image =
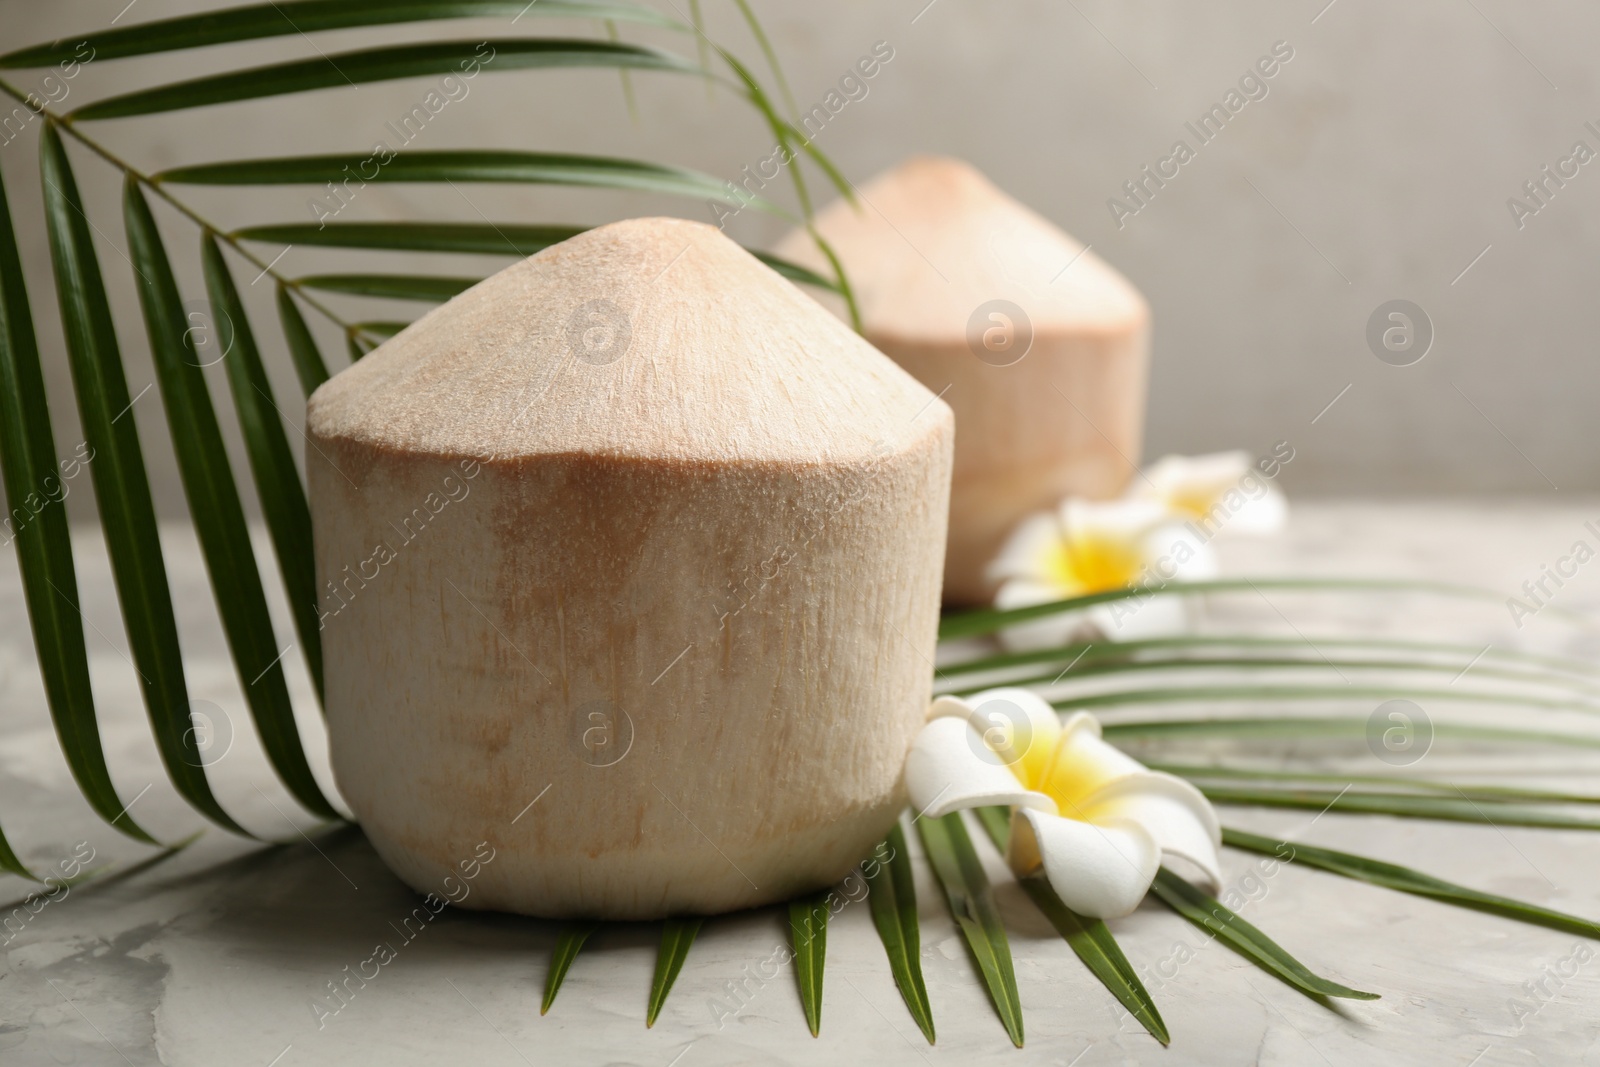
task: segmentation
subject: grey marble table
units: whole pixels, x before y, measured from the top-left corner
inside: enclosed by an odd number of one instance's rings
[[[1600,1063],[1600,964],[1579,939],[1286,865],[1265,872],[1251,854],[1226,852],[1225,876],[1248,899],[1241,912],[1322,973],[1383,995],[1379,1001],[1320,1006],[1264,974],[1152,901],[1113,927],[1127,954],[1142,970],[1174,1037],[1165,1051],[1123,1014],[984,849],[1012,939],[1028,1044],[1012,1049],[925,866],[917,861],[923,961],[940,1040],[928,1047],[900,1002],[864,904],[847,905],[830,926],[822,1037],[808,1036],[791,973],[765,965],[787,938],[784,914],[768,908],[708,923],[653,1030],[642,1024],[658,929],[648,925],[608,928],[579,956],[550,1015],[538,1012],[555,927],[548,923],[447,909],[407,942],[395,930],[419,901],[388,873],[357,829],[314,827],[275,784],[249,729],[192,537],[172,526],[164,531],[193,695],[216,719],[217,790],[224,805],[255,831],[284,843],[264,848],[211,829],[183,852],[146,864],[152,853],[106,829],[79,799],[55,744],[28,638],[14,557],[0,556],[0,686],[0,821],[25,860],[43,872],[89,850],[115,872],[0,928],[0,1064],[631,1064],[644,1065],[907,1063],[1428,1064],[1478,1065]],[[1600,501],[1465,503],[1297,502],[1289,533],[1271,541],[1222,545],[1233,573],[1398,574],[1467,580],[1511,594],[1582,539]],[[1600,840],[1580,833],[1254,809],[1225,809],[1227,822],[1409,864],[1443,877],[1589,916],[1600,916]],[[1212,600],[1204,625],[1282,633],[1431,635],[1476,646],[1496,643],[1600,658],[1594,639],[1543,612],[1518,631],[1503,604],[1277,593]],[[80,578],[105,747],[120,792],[146,827],[173,841],[201,826],[166,784],[144,719],[104,558],[93,530],[78,536]],[[1580,782],[1600,761],[1557,752],[1507,766],[1505,754],[1479,750],[1428,756],[1427,770]],[[318,775],[331,789],[322,731],[298,662],[291,677]],[[1600,563],[1566,582],[1552,602],[1579,612],[1600,607]],[[395,958],[338,1002],[328,993],[383,942],[399,944]],[[1325,767],[1370,774],[1371,755],[1359,749],[1314,752]],[[22,897],[28,885],[5,878],[0,901]],[[279,602],[280,635],[292,632]]]

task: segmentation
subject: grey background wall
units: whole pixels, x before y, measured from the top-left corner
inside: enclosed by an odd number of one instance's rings
[[[1543,492],[1599,489],[1596,340],[1600,163],[1570,164],[1563,186],[1548,181],[1542,206],[1521,188],[1583,143],[1600,153],[1600,104],[1590,46],[1600,37],[1600,7],[1574,2],[1513,5],[1509,0],[1307,0],[1199,5],[1179,2],[912,0],[872,3],[819,0],[805,4],[757,3],[803,109],[821,101],[862,54],[887,41],[894,58],[827,124],[817,141],[859,182],[915,151],[960,155],[1124,271],[1149,295],[1157,318],[1146,454],[1293,443],[1297,457],[1284,476],[1291,492]],[[730,178],[771,153],[770,139],[749,109],[689,78],[637,74],[638,122],[631,121],[613,71],[488,73],[428,124],[416,147],[523,147],[651,158]],[[204,109],[186,114],[97,123],[87,130],[147,171],[182,163],[270,154],[364,149],[438,81],[420,79]],[[342,217],[595,222],[647,212],[710,218],[701,202],[545,188],[369,185]],[[174,57],[90,63],[70,84],[65,107],[138,85],[387,40],[467,38],[553,32],[572,24],[534,17],[295,37]],[[78,442],[40,213],[35,125],[0,150],[42,335],[61,452]],[[124,252],[117,173],[77,149],[73,157],[96,223],[134,392],[153,381]],[[1294,57],[1136,213],[1117,220],[1107,202],[1154,164],[1223,96],[1279,41]],[[68,5],[0,0],[0,40],[5,47],[187,12],[206,5],[168,0],[98,0]],[[222,226],[310,219],[307,189],[191,189],[183,195]],[[1368,319],[1381,303],[1403,297],[1423,308],[1436,334],[1427,358],[1404,368],[1380,361],[1367,344]],[[183,509],[156,390],[134,405],[163,509]],[[278,339],[268,284],[236,263],[282,399],[300,395]],[[395,265],[387,257],[293,248],[277,266],[286,274]],[[158,208],[188,296],[202,296],[194,226]],[[706,0],[713,35],[753,62],[760,55],[728,2]],[[745,211],[729,230],[750,244],[771,244],[786,224]],[[393,318],[419,309],[351,298],[335,301],[354,318]],[[504,262],[450,257],[416,264],[437,273],[489,272]],[[314,323],[327,354],[343,365],[339,333]],[[685,43],[628,28],[625,37],[685,48]],[[5,77],[26,90],[45,72],[15,71]],[[1514,218],[1511,196],[1539,210]],[[91,494],[78,492],[70,504],[82,516]]]

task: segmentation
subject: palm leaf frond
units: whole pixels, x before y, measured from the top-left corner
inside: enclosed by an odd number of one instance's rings
[[[1018,882],[1032,901],[1090,971],[1123,1006],[1163,1045],[1170,1045],[1170,1034],[1151,996],[1104,921],[1081,915],[1071,910],[1042,876],[1019,877]],[[1011,811],[1006,807],[986,806],[975,810],[980,822],[997,848],[1004,854],[1009,844]]]
[[[1226,846],[1273,856],[1284,862],[1298,863],[1371,884],[1593,939],[1600,940],[1600,923],[1537,905],[1475,890],[1398,865],[1355,854],[1280,840],[1223,826],[1223,842]]]
[[[719,48],[718,52],[722,59],[735,74],[744,88],[746,96],[762,115],[787,160],[793,160],[794,152],[791,146],[791,127],[778,112],[759,82],[739,60],[726,50]],[[798,166],[788,166],[804,219],[810,219],[814,213],[802,170]]]
[[[791,944],[796,979],[807,1024],[814,1037],[819,1036],[823,991],[827,926],[830,911],[828,890],[792,900],[788,908]]]
[[[687,33],[690,27],[646,7],[623,3],[576,0],[380,0],[283,0],[149,22],[85,35],[73,36],[0,54],[0,69],[35,68],[76,61],[97,61],[185,50],[250,40],[369,26],[392,26],[419,21],[510,16],[513,23],[524,16],[629,21]]]
[[[480,282],[478,278],[380,274],[325,274],[300,277],[293,281],[297,286],[316,290],[380,298],[440,303],[444,302]]]
[[[1151,888],[1154,894],[1181,916],[1260,967],[1312,998],[1329,997],[1365,1000],[1379,999],[1379,995],[1358,990],[1316,975],[1257,928],[1216,900],[1165,868],[1161,868]]]
[[[1103,723],[1105,737],[1122,740],[1193,737],[1267,739],[1341,739],[1355,741],[1364,739],[1369,725],[1367,717],[1294,717],[1263,716],[1228,718],[1203,718]],[[1524,730],[1453,723],[1434,724],[1433,733],[1437,741],[1486,743],[1498,745],[1523,744],[1567,748],[1600,748],[1600,737],[1564,732]]]
[[[1138,585],[1012,609],[977,609],[948,613],[940,620],[939,639],[986,635],[1010,626],[1055,614],[1089,607],[1094,605],[1155,596],[1188,596],[1218,593],[1277,591],[1354,593],[1378,591],[1422,593],[1438,596],[1491,601],[1501,605],[1505,597],[1494,590],[1455,583],[1414,580],[1366,578],[1243,578],[1177,582],[1146,586]],[[1563,611],[1564,618],[1579,619],[1583,618]]]
[[[667,919],[664,924],[647,1006],[646,1026],[653,1027],[667,996],[681,971],[690,949],[704,922],[702,917]]]
[[[798,113],[798,107],[784,74],[777,53],[763,27],[746,0],[735,0],[736,5],[756,41],[766,60],[785,103],[788,113],[791,117]]]
[[[411,323],[394,321],[364,321],[351,324],[349,331],[352,337],[358,336],[375,344],[394,336],[408,327]]]
[[[989,882],[967,832],[960,810],[940,818],[922,817],[916,822],[928,859],[944,891],[949,910],[963,934],[986,985],[992,1003],[1016,1048],[1024,1045],[1023,1021],[1009,944]]]
[[[595,921],[582,920],[564,924],[559,933],[547,976],[541,1007],[541,1015],[547,1014],[551,1008],[561,985],[572,964],[591,935],[599,929],[600,924]]]
[[[1297,788],[1305,783],[1334,784],[1338,786],[1377,785],[1393,790],[1409,791],[1387,795],[1439,794],[1495,803],[1512,802],[1587,805],[1600,804],[1600,794],[1564,792],[1478,782],[1459,782],[1394,774],[1376,775],[1348,775],[1272,768],[1187,764],[1150,761],[1149,767],[1202,783],[1209,782],[1263,781],[1277,783],[1294,783]]]
[[[509,223],[482,223],[476,224],[400,221],[378,222],[347,222],[332,221],[321,223],[296,223],[254,226],[233,231],[232,238],[286,245],[515,256],[529,256],[584,232],[589,227],[560,225],[532,225]]]
[[[309,398],[312,392],[329,378],[329,372],[314,339],[287,286],[280,283],[277,287],[276,299],[282,331],[305,396]]]
[[[154,181],[165,184],[228,185],[335,184],[347,182],[500,182],[562,185],[655,193],[728,202],[737,199],[723,181],[686,169],[611,157],[509,150],[438,150],[392,153],[385,162],[372,153],[257,158],[177,167],[155,174]],[[746,202],[782,214],[775,204],[758,199]]]
[[[1430,701],[1600,713],[1600,704],[1590,701],[1549,698],[1516,691],[1499,692],[1444,688],[1337,685],[1244,685],[1190,685],[1156,688],[1118,690],[1065,697],[1052,702],[1059,709],[1076,709],[1146,704],[1235,702],[1281,704],[1307,702],[1388,700],[1398,698]]]
[[[1387,658],[1361,659],[1301,656],[1176,656],[1155,658],[1141,657],[1118,658],[1106,657],[1020,677],[1004,678],[1004,686],[1050,685],[1108,675],[1170,671],[1332,671],[1340,674],[1385,672],[1450,674],[1453,682],[1465,673],[1460,663]],[[1589,679],[1556,675],[1544,671],[1473,665],[1472,681],[1487,679],[1516,682],[1531,686],[1562,689],[1593,697],[1600,697],[1600,685]],[[941,686],[940,692],[964,696],[1001,683],[988,680],[981,685]]]
[[[139,294],[180,475],[213,589],[223,628],[260,738],[272,765],[287,788],[306,809],[329,820],[340,818],[314,781],[297,729],[281,662],[288,648],[279,649],[273,630],[242,507],[171,267],[152,215],[138,183],[130,175],[125,186],[125,218]]]
[[[1283,637],[1252,634],[1187,634],[1167,637],[1120,641],[1076,642],[1049,649],[987,654],[939,664],[939,674],[946,677],[1042,664],[1090,664],[1104,660],[1132,660],[1150,653],[1188,654],[1197,652],[1271,649],[1286,652],[1298,651],[1320,660],[1328,649],[1346,649],[1418,656],[1431,654],[1456,658],[1454,665],[1458,671],[1473,665],[1474,659],[1485,663],[1496,661],[1543,667],[1549,677],[1572,676],[1592,680],[1600,677],[1600,666],[1570,657],[1547,656],[1494,645],[1482,648],[1461,644],[1386,638],[1356,638],[1333,635]]]
[[[50,708],[78,708],[65,716],[95,718],[83,626],[70,608],[77,596],[77,582],[65,506],[67,492],[58,465],[35,332],[4,182],[0,177],[0,470],[11,512],[3,521],[7,538],[15,544],[38,659]],[[37,878],[21,861],[0,832],[0,869],[38,882]]]
[[[1199,783],[1200,791],[1216,804],[1384,815],[1441,821],[1553,829],[1600,830],[1600,820],[1588,819],[1531,806],[1468,796],[1421,796],[1412,794],[1365,791],[1350,789],[1332,790],[1250,788]]]
[[[60,134],[52,121],[41,133],[41,163],[46,220],[69,361],[82,427],[94,460],[89,467],[136,672],[167,772],[188,801],[218,824],[243,833],[212,797],[193,732],[176,626],[147,475],[131,409],[136,399],[130,397],[88,217]],[[61,747],[83,795],[100,816],[131,837],[154,845],[154,839],[132,820],[111,783],[93,707],[85,698],[89,678],[81,676],[82,689],[50,704]],[[76,614],[82,614],[65,589],[52,590]]]
[[[215,237],[203,236],[201,255],[216,336],[258,495],[305,660],[320,699],[324,689],[320,632],[309,505],[270,385],[243,304]]]
[[[428,75],[456,75],[473,66],[471,73],[581,67],[615,67],[679,73],[699,73],[699,67],[670,53],[642,46],[584,39],[538,38],[499,39],[434,42],[373,48],[219,74],[132,92],[85,105],[68,116],[78,122],[138,116],[322,89]]]
[[[320,225],[311,223],[278,224],[244,228],[230,234],[234,239],[297,245],[385,250],[519,256],[529,256],[586,231],[589,227],[500,223],[477,224],[410,222],[326,222]],[[757,259],[793,282],[838,292],[840,284],[802,266],[763,251],[748,249]],[[313,285],[309,279],[300,279],[300,284]]]
[[[869,888],[868,900],[873,921],[887,954],[893,979],[909,1011],[929,1043],[935,1044],[935,1031],[930,1002],[921,967],[919,926],[914,878],[903,829],[896,823],[877,854],[887,857],[870,864],[866,876]]]

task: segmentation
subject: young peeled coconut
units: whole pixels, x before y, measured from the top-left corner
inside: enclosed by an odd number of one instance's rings
[[[781,278],[708,225],[642,218],[589,231],[495,275],[420,320],[316,391],[309,404],[310,488],[324,615],[328,721],[337,783],[380,855],[409,885],[475,906],[552,917],[639,919],[759,906],[833,883],[881,840],[905,804],[901,768],[929,701],[952,457],[952,414],[928,390]]]
[[[840,257],[855,290],[867,339],[951,405],[958,429],[943,598],[952,603],[988,602],[997,585],[985,572],[1015,526],[1028,515],[1053,506],[1069,495],[1101,500],[1120,494],[1137,468],[1142,434],[1150,321],[1146,300],[1120,274],[1046,219],[1010,198],[971,166],[951,158],[915,157],[861,187],[858,207],[841,201],[822,212],[814,225]],[[778,254],[826,274],[830,266],[803,229],[780,244]]]

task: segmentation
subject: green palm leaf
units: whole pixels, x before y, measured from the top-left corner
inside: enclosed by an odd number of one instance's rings
[[[1018,880],[1025,892],[1090,971],[1123,1006],[1163,1045],[1170,1045],[1170,1034],[1153,1000],[1104,921],[1081,915],[1069,909],[1042,876],[1029,876]],[[975,810],[980,822],[997,848],[1004,854],[1009,843],[1011,812],[1007,807],[985,806]]]
[[[312,336],[287,287],[279,283],[276,298],[280,321],[287,345],[305,396],[309,398],[312,392],[329,378],[329,372]]]
[[[718,52],[744,85],[747,96],[763,115],[786,158],[791,161],[788,167],[808,233],[834,269],[836,282],[832,287],[844,297],[852,327],[859,333],[863,330],[857,302],[842,265],[832,248],[811,224],[813,209],[801,166],[794,157],[793,142],[798,141],[803,151],[817,163],[846,198],[853,200],[853,189],[829,160],[789,123],[781,117],[758,81],[730,52],[719,48]],[[746,13],[754,25],[754,20],[746,8]]]
[[[349,331],[353,335],[359,335],[378,343],[395,335],[408,327],[411,323],[384,321],[367,321],[352,324]]]
[[[125,218],[141,303],[180,475],[211,581],[225,634],[264,749],[285,786],[307,810],[328,819],[340,818],[314,782],[296,726],[281,662],[288,649],[278,649],[243,512],[175,280],[153,217],[137,183],[130,175],[125,186]]]
[[[1103,730],[1105,738],[1122,740],[1137,739],[1199,737],[1230,737],[1260,739],[1336,738],[1361,741],[1366,735],[1368,719],[1360,717],[1237,717],[1104,723]],[[1510,729],[1450,723],[1433,725],[1435,739],[1452,741],[1542,745],[1561,747],[1600,748],[1600,738],[1578,734]]]
[[[1323,810],[1447,821],[1557,829],[1600,830],[1600,820],[1586,819],[1520,804],[1462,796],[1422,796],[1411,794],[1351,790],[1312,790],[1253,788],[1200,783],[1199,787],[1207,798],[1218,804],[1295,809]]]
[[[646,1025],[652,1027],[667,996],[680,972],[694,941],[704,922],[703,917],[667,919],[664,924],[648,1002]]]
[[[828,890],[791,900],[788,908],[794,968],[803,1008],[809,1028],[814,1037],[819,1035],[822,1004],[827,925],[830,912]]]
[[[296,223],[254,226],[236,230],[231,236],[238,239],[288,245],[478,254],[525,257],[584,232],[589,227],[554,225],[531,225],[510,223],[362,222],[331,221],[322,223]]]
[[[762,251],[750,250],[756,258],[782,276],[796,283],[840,293],[853,305],[854,297],[850,290],[848,281],[841,272],[838,280],[827,278],[807,268]]]
[[[808,230],[815,244],[828,260],[835,272],[836,282],[834,287],[844,300],[851,327],[859,334],[864,333],[864,326],[858,302],[841,260],[828,242],[812,227],[808,225]]]
[[[421,43],[374,48],[220,74],[120,95],[87,105],[69,114],[76,122],[150,114],[342,86],[429,75],[455,75],[475,66],[472,76],[481,71],[590,67],[622,67],[682,73],[700,73],[698,67],[669,53],[642,46],[584,39],[517,38]],[[433,116],[424,108],[424,122]]]
[[[813,209],[801,166],[794,157],[793,142],[798,141],[803,151],[817,163],[846,199],[853,202],[853,189],[827,157],[779,114],[757,79],[727,49],[717,48],[718,53],[744,86],[746,96],[763,115],[785,158],[806,227],[814,242],[828,259],[835,272],[836,282],[833,288],[844,297],[852,327],[860,334],[863,327],[854,293],[837,255],[811,224]],[[745,14],[753,26],[758,24],[746,8]]]
[[[211,797],[192,727],[175,622],[150,492],[127,385],[89,223],[65,149],[54,122],[46,124],[41,136],[41,165],[46,221],[69,360],[82,427],[93,458],[90,468],[106,544],[141,691],[168,774],[187,800],[219,825],[243,832]],[[62,749],[82,793],[98,814],[127,835],[152,844],[156,841],[130,818],[110,779],[85,674],[76,679],[77,685],[51,702],[51,713]],[[52,589],[76,615],[75,590]],[[65,670],[79,670],[78,663],[60,660]]]
[[[961,930],[988,989],[990,998],[1015,1047],[1024,1046],[1023,1021],[1009,944],[991,888],[963,822],[961,811],[939,818],[922,817],[916,822],[928,859],[944,891],[951,914]]]
[[[1266,590],[1317,592],[1365,592],[1376,591],[1425,593],[1442,596],[1503,602],[1503,595],[1492,590],[1452,583],[1393,579],[1285,578],[1225,579],[1185,582],[1170,582],[1163,586],[1133,586],[1012,609],[977,609],[944,614],[939,629],[939,639],[985,635],[1019,623],[1099,604],[1150,596],[1185,596],[1231,592],[1260,592]],[[1582,618],[1569,612],[1560,612],[1567,618]]]
[[[1215,765],[1178,764],[1163,762],[1148,762],[1150,768],[1198,781],[1231,780],[1306,783],[1333,783],[1341,787],[1359,785],[1378,785],[1428,794],[1443,794],[1496,803],[1517,801],[1562,804],[1600,804],[1600,795],[1589,793],[1573,793],[1475,782],[1465,783],[1391,774],[1381,775],[1344,775],[1301,771]]]
[[[303,653],[320,699],[324,693],[324,681],[311,526],[308,503],[246,313],[215,237],[208,234],[202,238],[201,256],[218,343],[260,501]]]
[[[1333,997],[1366,1000],[1379,999],[1379,995],[1357,990],[1321,977],[1312,972],[1253,925],[1185,880],[1162,867],[1158,872],[1151,891],[1181,916],[1268,972],[1312,998]]]
[[[1180,656],[1157,658],[1102,658],[1070,665],[1070,670],[1051,670],[997,682],[940,688],[941,693],[968,695],[999,684],[1010,686],[1048,685],[1094,677],[1151,671],[1188,670],[1267,671],[1290,670],[1333,671],[1340,673],[1403,672],[1440,673],[1458,677],[1464,672],[1461,664],[1438,661],[1391,659],[1360,659],[1295,656]],[[1591,696],[1600,696],[1600,686],[1592,679],[1555,675],[1550,672],[1477,665],[1472,668],[1473,680],[1494,679],[1562,689]]]
[[[794,152],[791,143],[791,127],[779,114],[760,84],[739,60],[725,49],[717,48],[719,55],[739,79],[749,100],[755,105],[766,121],[786,159],[793,160]],[[813,210],[808,190],[800,166],[790,164],[788,168],[801,209],[802,217],[808,220],[813,216]]]
[[[63,712],[65,718],[85,717],[95,722],[82,623],[68,609],[77,595],[77,584],[64,501],[67,493],[57,461],[37,343],[4,182],[0,178],[0,468],[11,513],[3,521],[8,540],[15,543],[24,594],[49,706],[82,710]],[[38,880],[20,860],[0,832],[0,869],[33,880]]]
[[[1245,831],[1223,827],[1223,843],[1230,847],[1275,856],[1285,862],[1300,863],[1356,880],[1528,923],[1600,940],[1600,923],[1539,906],[1475,890],[1442,880],[1402,866],[1354,854],[1279,840]]]
[[[393,182],[506,182],[564,185],[657,193],[727,202],[735,197],[726,184],[708,175],[685,169],[609,157],[508,150],[445,150],[394,154],[384,163],[371,153],[268,158],[191,165],[160,172],[153,180],[168,184],[224,185],[335,184],[350,181]],[[775,213],[779,209],[765,200],[751,202]]]
[[[372,274],[326,274],[307,276],[295,279],[295,285],[311,289],[382,298],[423,301],[437,303],[446,301],[478,283],[479,278]]]
[[[864,870],[869,889],[868,901],[874,924],[886,951],[894,981],[909,1011],[929,1043],[935,1043],[935,1032],[930,1003],[920,963],[920,938],[914,877],[903,831],[897,822]]]
[[[715,83],[709,73],[711,62],[711,41],[705,31],[705,25],[700,0],[688,0],[690,27],[696,38],[697,55],[700,61],[700,66],[708,71],[706,83],[708,101],[714,98]]]
[[[283,0],[128,26],[92,34],[64,37],[56,41],[25,48],[0,56],[0,68],[28,68],[54,65],[72,60],[87,61],[81,47],[96,61],[195,48],[263,38],[320,32],[363,26],[387,26],[420,21],[480,17],[511,17],[513,23],[522,17],[597,18],[634,22],[687,32],[688,26],[652,10],[631,4],[577,0],[444,0]]]
[[[473,224],[404,222],[329,222],[265,225],[233,231],[233,238],[293,245],[518,256],[529,256],[586,231],[586,227],[497,223]],[[750,250],[752,255],[790,281],[838,292],[838,283],[797,264],[762,251]]]
[[[1052,649],[987,655],[939,665],[939,674],[944,677],[1048,663],[1064,666],[1106,660],[1131,660],[1151,651],[1191,651],[1271,648],[1302,650],[1308,657],[1324,655],[1323,650],[1333,648],[1448,655],[1462,658],[1455,665],[1458,670],[1468,667],[1474,659],[1511,662],[1542,666],[1554,674],[1564,673],[1590,678],[1600,677],[1600,667],[1582,660],[1529,653],[1516,649],[1394,639],[1352,638],[1334,636],[1284,637],[1232,634],[1188,635],[1110,642],[1076,642]]]
[[[587,940],[601,926],[597,921],[581,920],[564,924],[559,932],[546,981],[541,1008],[541,1015],[547,1014],[553,1004],[559,989],[569,969]]]
[[[1210,703],[1219,701],[1284,703],[1341,700],[1388,700],[1394,698],[1573,711],[1600,712],[1600,703],[1555,699],[1510,692],[1485,692],[1444,688],[1399,687],[1252,685],[1215,686],[1185,685],[1177,687],[1113,691],[1067,697],[1052,702],[1058,709],[1078,709],[1136,704],[1180,703]]]
[[[746,0],[734,1],[764,56],[782,95],[788,112],[791,117],[797,114],[799,109],[785,77],[778,57],[767,34]]]
[[[1068,908],[1042,876],[1019,878],[1019,883],[1030,898],[1085,965],[1150,1034],[1163,1045],[1169,1045],[1172,1037],[1152,999],[1104,921],[1080,915]]]
[[[718,48],[718,53],[742,84],[747,97],[762,114],[775,138],[787,157],[793,160],[795,144],[821,168],[843,198],[854,204],[854,189],[827,157],[816,148],[810,139],[780,115],[759,82],[742,63],[727,50]],[[804,218],[809,221],[813,214],[809,196],[798,164],[789,167]]]
[[[639,122],[637,100],[629,70],[623,67],[618,73],[626,110],[630,119],[636,126]],[[601,21],[609,41],[618,42],[621,38],[620,32],[614,21],[607,19]],[[703,77],[707,73],[702,67],[697,68]]]

